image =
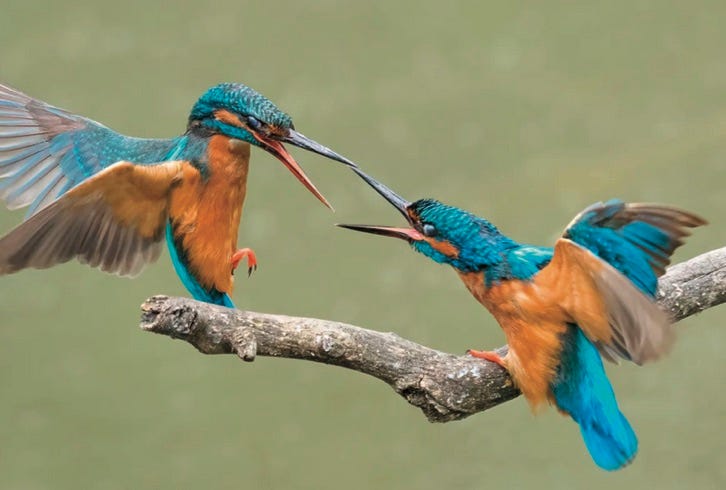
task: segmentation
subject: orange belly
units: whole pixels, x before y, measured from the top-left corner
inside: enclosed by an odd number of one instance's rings
[[[568,316],[559,306],[554,295],[543,285],[538,284],[537,275],[532,282],[513,280],[505,281],[488,288],[484,285],[484,273],[459,273],[461,278],[470,291],[494,316],[503,330],[507,339],[509,350],[505,360],[508,369],[515,383],[527,399],[534,410],[544,403],[552,400],[550,385],[556,375],[561,351],[561,335],[567,330]]]
[[[176,237],[180,238],[190,271],[202,287],[230,294],[233,288],[231,257],[237,247],[237,236],[246,190],[250,149],[249,144],[217,135],[211,138],[208,149],[208,174],[206,179],[190,164],[185,165],[181,182],[172,192],[169,212]]]

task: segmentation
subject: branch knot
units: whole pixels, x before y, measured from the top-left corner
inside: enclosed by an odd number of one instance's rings
[[[348,345],[351,341],[350,336],[344,332],[332,330],[329,330],[317,335],[315,339],[318,344],[318,350],[320,355],[324,357],[341,358],[345,356],[348,350]]]

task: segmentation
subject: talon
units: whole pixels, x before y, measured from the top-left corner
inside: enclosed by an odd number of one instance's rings
[[[253,271],[257,270],[257,260],[255,252],[250,248],[243,248],[236,251],[231,257],[232,275],[236,269],[241,261],[245,258],[247,258],[248,268],[248,277],[250,277]]]
[[[473,357],[483,359],[497,364],[503,368],[507,369],[506,363],[496,352],[492,351],[481,351],[470,349],[465,352]]]

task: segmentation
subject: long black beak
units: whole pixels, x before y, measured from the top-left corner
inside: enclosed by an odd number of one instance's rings
[[[300,133],[294,130],[289,130],[288,135],[276,137],[275,139],[321,155],[349,166],[355,169],[358,166],[353,162],[330,149],[312,140]]]
[[[343,228],[361,232],[402,239],[410,242],[423,240],[423,234],[412,228],[402,228],[382,226],[345,224],[337,224],[336,226]]]
[[[351,169],[356,173],[378,193],[390,203],[410,222],[410,218],[407,211],[407,208],[411,203],[406,200],[389,188],[380,182],[377,181],[365,173],[357,167]]]

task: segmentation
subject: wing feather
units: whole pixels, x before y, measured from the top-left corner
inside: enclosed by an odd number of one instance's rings
[[[644,203],[627,203],[617,200],[612,200],[605,203],[595,203],[576,216],[568,226],[563,236],[587,249],[614,267],[636,284],[642,291],[649,295],[654,295],[657,285],[657,278],[665,272],[665,268],[670,264],[670,257],[675,250],[684,243],[684,238],[690,235],[690,228],[705,225],[707,221],[693,213],[667,205]]]
[[[126,137],[92,120],[73,114],[30,97],[12,88],[0,84],[0,197],[11,210],[29,206],[28,216],[32,215],[90,177],[119,161],[132,161],[139,165],[153,164],[166,160],[183,137],[174,140],[162,139],[143,139]]]
[[[183,162],[172,161],[152,166],[141,166],[128,162],[118,162],[80,184],[49,205],[45,207],[0,239],[0,275],[12,273],[29,267],[42,269],[77,258],[81,262],[108,272],[126,276],[138,274],[146,264],[158,259],[168,212],[169,193],[181,178]]]
[[[84,131],[91,125],[100,127],[96,123],[41,102],[7,86],[0,85],[0,178],[6,179],[0,185],[0,199],[5,200],[9,208],[14,209],[30,205],[32,213],[41,204],[45,205],[54,200],[59,195],[51,193],[59,189],[55,184],[59,181],[69,181],[69,176],[64,173],[58,165],[59,161],[71,147],[70,135]]]
[[[675,338],[675,333],[668,315],[621,273],[586,249],[571,241],[563,238],[556,243],[552,261],[546,268],[548,275],[557,281],[557,287],[562,297],[561,304],[571,319],[598,348],[603,356],[614,363],[618,357],[640,364],[658,359],[669,351]]]
[[[585,314],[588,308],[593,309],[595,301],[577,302],[578,295],[572,293],[569,304],[572,315],[579,318],[578,324],[595,344],[606,359],[616,362],[619,357],[641,363],[656,359],[669,350],[674,338],[674,332],[665,314],[658,309],[653,300],[657,287],[657,279],[664,273],[672,254],[690,233],[690,228],[706,224],[705,220],[696,214],[667,205],[644,203],[625,203],[619,200],[611,200],[605,203],[594,203],[574,218],[557,244],[554,259],[558,268],[566,268],[569,260],[578,270],[583,283],[598,292],[598,302],[603,303],[604,311],[597,310],[608,319],[608,325],[602,325],[594,318]]]

